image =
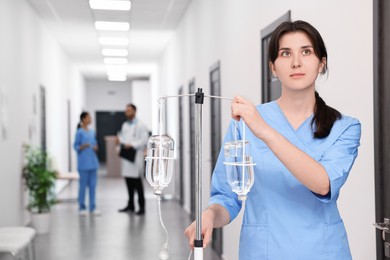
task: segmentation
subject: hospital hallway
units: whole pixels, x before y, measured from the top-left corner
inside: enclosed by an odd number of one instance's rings
[[[143,217],[133,214],[119,213],[118,209],[123,207],[126,202],[127,192],[122,178],[110,178],[100,174],[97,190],[97,207],[102,212],[102,216],[89,216],[83,217],[78,215],[77,203],[74,199],[77,195],[77,182],[73,182],[61,192],[58,198],[61,202],[52,208],[51,233],[37,236],[35,242],[37,260],[128,260],[132,259],[145,260],[158,259],[158,255],[165,239],[165,234],[159,222],[157,203],[155,197],[146,182],[144,183],[146,200],[146,213]],[[162,212],[164,221],[170,236],[169,255],[171,260],[182,260],[188,258],[189,252],[187,241],[183,233],[185,228],[190,222],[190,218],[175,200],[162,201]],[[215,260],[219,259],[209,247],[205,252],[205,260]]]
[[[341,260],[328,253],[352,255],[352,260],[390,260],[390,0],[268,1],[238,0],[0,0],[0,260],[157,260],[165,241],[165,233],[160,221],[156,193],[162,193],[162,215],[169,234],[169,260],[187,260],[190,250],[184,230],[205,209],[203,227],[213,222],[212,244],[207,247],[203,260]],[[142,216],[117,212],[127,206],[127,188],[139,188],[141,176],[146,196],[146,214]],[[86,191],[86,207],[77,205],[78,187],[94,186],[97,175],[96,208],[102,215],[79,216],[95,209]],[[205,235],[197,227],[197,247]],[[189,260],[200,260],[201,248]]]

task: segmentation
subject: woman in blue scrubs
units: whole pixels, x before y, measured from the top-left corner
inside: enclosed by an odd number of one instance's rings
[[[327,52],[322,37],[314,27],[303,21],[283,22],[272,34],[269,45],[269,65],[274,76],[280,80],[282,85],[282,94],[279,99],[256,107],[242,97],[236,97],[231,106],[233,120],[243,120],[251,131],[246,136],[251,145],[251,151],[255,164],[255,182],[247,198],[240,238],[239,260],[265,259],[272,260],[352,260],[345,228],[337,207],[337,201],[341,187],[346,181],[352,166],[357,156],[360,139],[361,127],[358,120],[344,115],[327,105],[315,90],[315,81],[319,75],[327,73]],[[213,174],[211,196],[208,208],[203,213],[203,227],[204,247],[210,242],[213,228],[222,227],[233,221],[238,214],[242,205],[228,184],[224,164],[224,154],[221,152]],[[184,231],[192,247],[195,235],[194,222]],[[234,123],[229,126],[224,142],[234,140]]]
[[[91,214],[96,215],[100,215],[100,212],[96,208],[95,199],[97,179],[97,170],[99,166],[97,157],[96,152],[98,148],[94,130],[87,128],[91,122],[91,118],[88,112],[82,112],[80,116],[80,122],[77,130],[74,144],[74,148],[77,152],[78,170],[80,178],[79,181],[79,196],[78,194],[79,212],[81,216],[87,215],[87,209],[85,203],[85,197],[86,189],[88,186],[89,192],[89,210]]]

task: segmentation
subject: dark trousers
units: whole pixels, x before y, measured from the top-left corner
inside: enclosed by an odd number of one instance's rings
[[[132,210],[134,210],[134,192],[137,191],[140,211],[144,211],[145,207],[145,202],[143,186],[141,178],[135,178],[125,177],[126,184],[127,186],[129,199],[128,204],[128,208]]]

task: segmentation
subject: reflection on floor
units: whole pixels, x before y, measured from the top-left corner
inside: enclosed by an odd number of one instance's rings
[[[158,255],[165,238],[164,233],[159,223],[157,203],[147,185],[144,186],[147,188],[146,215],[141,217],[133,214],[118,213],[117,210],[126,204],[126,191],[123,179],[113,179],[102,176],[99,180],[97,194],[97,207],[104,214],[100,217],[79,217],[76,202],[63,202],[55,206],[52,211],[52,222],[50,234],[38,236],[35,243],[37,260],[128,260],[132,259],[149,260],[158,259]],[[189,248],[183,234],[184,228],[192,221],[176,201],[162,201],[162,211],[166,226],[170,233],[170,260],[188,260]],[[75,198],[77,194],[77,183],[73,183],[60,194],[60,198]],[[205,253],[205,260],[215,260],[219,259],[209,247]]]

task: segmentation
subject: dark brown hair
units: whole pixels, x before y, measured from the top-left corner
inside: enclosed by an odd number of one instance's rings
[[[271,37],[268,48],[268,61],[273,64],[278,57],[279,51],[279,42],[282,36],[291,32],[303,32],[308,36],[312,44],[315,55],[321,61],[328,58],[325,44],[319,32],[310,24],[304,21],[298,20],[293,22],[291,21],[281,23],[272,34]],[[335,121],[341,118],[340,112],[333,108],[327,105],[319,95],[317,91],[315,91],[315,98],[316,102],[314,112],[314,116],[311,123],[314,128],[314,138],[324,138],[329,135]],[[327,62],[325,62],[321,74],[324,74],[328,72]]]
[[[84,119],[85,118],[90,114],[87,112],[83,111],[80,115],[80,121],[77,126],[77,130],[78,129],[82,127],[82,122]]]

